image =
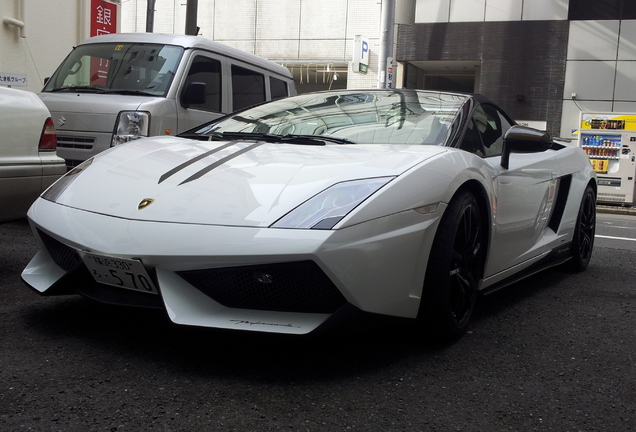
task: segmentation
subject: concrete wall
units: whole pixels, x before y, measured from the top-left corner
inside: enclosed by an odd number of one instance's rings
[[[1,0],[0,5],[0,62],[0,73],[6,73],[27,75],[27,86],[17,88],[37,92],[42,88],[45,77],[49,77],[75,44],[88,37],[89,9],[89,0]],[[23,28],[5,22],[15,20],[25,24]]]

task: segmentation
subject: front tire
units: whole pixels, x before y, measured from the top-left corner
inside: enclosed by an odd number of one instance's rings
[[[575,271],[582,271],[586,269],[590,261],[594,243],[596,220],[596,195],[592,186],[588,185],[584,192],[579,210],[571,248],[572,259],[570,261],[570,268]]]
[[[463,192],[451,201],[443,216],[435,236],[431,250],[425,278],[424,290],[420,307],[419,319],[427,325],[437,339],[446,340],[453,340],[462,336],[467,328],[475,306],[478,284],[483,272],[485,249],[485,231],[479,206],[474,196],[468,192]]]

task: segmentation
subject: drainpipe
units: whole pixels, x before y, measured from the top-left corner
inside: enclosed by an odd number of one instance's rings
[[[386,88],[387,57],[393,57],[394,21],[395,23],[395,0],[382,0],[381,9],[381,28],[378,65],[378,79],[377,88]]]
[[[20,0],[19,7],[21,15],[22,20],[20,20],[8,17],[3,17],[3,23],[6,25],[14,26],[19,28],[19,36],[22,38],[27,38],[25,26],[26,16],[26,0]]]

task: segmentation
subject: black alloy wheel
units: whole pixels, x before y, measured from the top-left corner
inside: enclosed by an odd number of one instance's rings
[[[432,247],[426,274],[423,297],[419,316],[433,331],[436,337],[446,340],[456,339],[465,333],[474,309],[476,301],[478,284],[483,272],[485,249],[485,232],[478,204],[474,196],[468,192],[463,192],[451,201],[439,225]]]
[[[588,185],[585,190],[583,196],[579,210],[571,248],[572,259],[570,261],[570,267],[575,271],[582,271],[586,269],[590,261],[593,249],[596,223],[596,195],[594,189]]]

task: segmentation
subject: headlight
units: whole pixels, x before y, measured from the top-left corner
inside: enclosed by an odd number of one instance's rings
[[[56,202],[61,195],[76,178],[87,168],[91,165],[93,159],[91,158],[82,163],[68,172],[58,180],[50,186],[47,190],[42,193],[41,197],[52,202]]]
[[[272,225],[273,228],[327,229],[331,229],[343,218],[357,206],[390,181],[394,177],[383,177],[345,182],[336,184],[314,196],[284,216]]]
[[[118,116],[115,130],[112,138],[111,147],[144,137],[148,136],[149,131],[150,113],[139,111],[121,111]]]

